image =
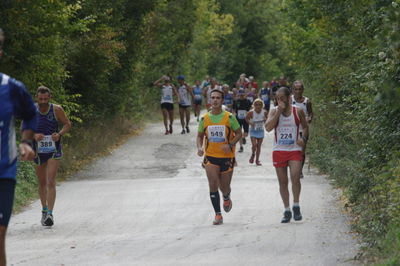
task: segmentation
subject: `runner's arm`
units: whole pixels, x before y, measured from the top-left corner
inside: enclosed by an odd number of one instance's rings
[[[313,116],[312,104],[310,99],[309,99],[306,106],[308,114],[308,121],[306,122],[310,123],[312,122]]]
[[[171,83],[171,84],[174,94],[178,99],[178,103],[182,102],[181,101],[180,95],[179,94],[174,84]]]
[[[247,113],[245,119],[245,120],[249,125],[254,126],[253,124],[250,120],[252,117],[253,111],[252,113],[251,111]]]
[[[204,138],[204,132],[198,132],[197,138],[196,141],[197,149],[197,153],[199,156],[203,156],[204,154],[203,146]]]
[[[276,126],[279,120],[279,119],[281,112],[277,109],[279,108],[275,108],[271,110],[266,123],[265,126],[266,131],[269,132],[273,130]]]
[[[306,142],[308,138],[309,134],[309,129],[307,121],[305,115],[304,111],[302,109],[298,109],[298,113],[300,121],[300,123],[302,127],[302,135],[303,141]],[[305,141],[304,140],[305,138]]]
[[[34,132],[37,128],[36,108],[34,104],[31,96],[28,92],[25,87],[21,82],[14,80],[11,81],[12,88],[11,93],[11,97],[14,103],[14,112],[16,116],[22,118],[23,120],[21,127],[22,134],[22,139],[19,145],[19,150],[22,161],[33,160],[35,154],[32,148],[32,141],[34,136]]]
[[[58,105],[54,105],[56,117],[63,125],[62,129],[57,133],[57,134],[61,136],[66,134],[70,129],[72,127],[72,123],[71,122],[66,115],[62,107]]]
[[[165,75],[163,75],[163,76],[159,78],[159,79],[154,82],[153,83],[154,86],[161,87],[162,85],[161,81],[165,79]]]

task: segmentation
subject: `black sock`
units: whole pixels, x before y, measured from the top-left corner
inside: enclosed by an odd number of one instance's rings
[[[210,197],[213,207],[215,211],[215,213],[221,213],[220,204],[220,196],[218,191],[216,192],[210,192]]]

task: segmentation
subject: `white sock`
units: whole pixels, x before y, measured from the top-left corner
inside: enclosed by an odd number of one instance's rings
[[[293,205],[293,207],[300,207],[299,202],[294,202]]]
[[[290,205],[289,207],[285,207],[285,211],[290,211]]]

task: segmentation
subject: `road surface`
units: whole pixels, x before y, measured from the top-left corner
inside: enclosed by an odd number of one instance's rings
[[[181,135],[176,119],[174,135],[164,136],[162,123],[148,124],[140,136],[133,137],[107,157],[101,158],[77,174],[73,179],[58,186],[57,198],[54,215],[56,224],[50,229],[40,226],[41,208],[39,201],[35,202],[24,211],[12,217],[7,238],[8,265],[225,265],[354,265],[352,258],[357,255],[358,243],[349,232],[348,220],[341,210],[338,200],[338,191],[332,189],[325,177],[318,175],[315,170],[306,171],[302,185],[301,202],[303,221],[280,224],[283,208],[278,189],[278,185],[271,159],[272,133],[267,134],[263,144],[262,159],[263,166],[249,165],[250,144],[245,145],[245,152],[237,155],[238,166],[235,170],[232,185],[233,210],[228,214],[224,214],[224,225],[212,226],[214,216],[204,170],[200,166],[201,159],[196,154],[195,141],[197,122],[192,121],[190,134]]]

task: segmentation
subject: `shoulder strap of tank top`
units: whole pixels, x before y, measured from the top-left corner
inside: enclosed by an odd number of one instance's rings
[[[292,110],[294,117],[296,126],[299,126],[300,124],[300,120],[298,116],[297,109],[295,106],[292,106]]]

